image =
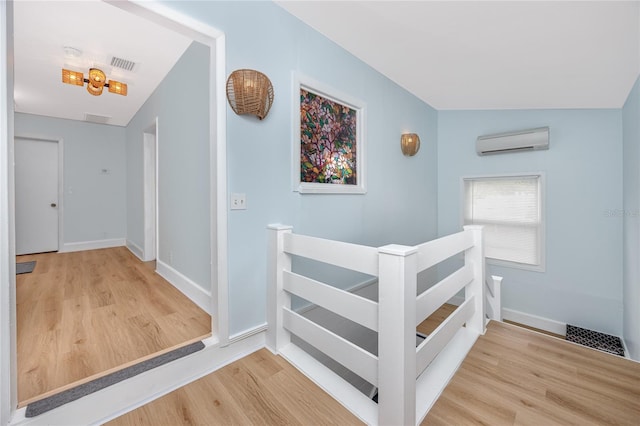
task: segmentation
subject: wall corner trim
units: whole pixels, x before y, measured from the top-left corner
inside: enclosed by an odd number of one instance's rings
[[[142,248],[137,245],[137,244],[130,240],[126,240],[126,246],[129,250],[131,252],[136,256],[139,260],[144,261],[143,251]]]

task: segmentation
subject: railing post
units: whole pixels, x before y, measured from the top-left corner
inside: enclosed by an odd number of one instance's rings
[[[502,316],[501,305],[502,307],[501,298],[501,289],[503,277],[491,275],[489,279],[491,280],[493,293],[491,300],[491,304],[493,311],[493,315],[491,319],[498,321],[502,321]]]
[[[474,278],[465,288],[465,299],[468,300],[474,296],[474,313],[472,317],[466,324],[468,328],[480,334],[484,334],[485,330],[485,315],[484,308],[485,298],[484,294],[485,286],[485,268],[483,231],[482,226],[474,225],[464,226],[464,230],[473,234],[474,246],[465,251],[465,265],[470,263],[473,267],[473,272]]]
[[[272,352],[276,353],[290,342],[290,333],[283,326],[283,307],[291,308],[291,297],[283,288],[283,270],[291,271],[291,256],[284,252],[283,243],[284,235],[292,233],[292,227],[284,225],[274,224],[268,226],[268,246],[267,269],[267,316],[268,326],[266,340],[266,345]]]
[[[417,263],[417,248],[395,245],[388,245],[379,248],[379,323],[378,346],[378,408],[380,425],[415,425],[416,419],[416,339],[415,335],[416,325]]]

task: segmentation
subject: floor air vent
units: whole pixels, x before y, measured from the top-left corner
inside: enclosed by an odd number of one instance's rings
[[[606,334],[570,325],[567,325],[566,340],[575,343],[599,350],[624,357],[624,350],[621,339],[619,337]]]

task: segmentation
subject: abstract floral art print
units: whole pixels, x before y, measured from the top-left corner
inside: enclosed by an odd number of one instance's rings
[[[294,92],[295,96],[294,109],[298,118],[294,120],[293,140],[294,190],[304,193],[365,193],[364,152],[364,104],[310,79],[294,74]]]

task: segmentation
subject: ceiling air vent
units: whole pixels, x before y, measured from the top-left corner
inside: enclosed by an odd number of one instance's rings
[[[110,121],[111,117],[107,116],[99,115],[95,114],[85,113],[85,121],[100,124],[106,124]]]
[[[122,69],[128,71],[132,71],[136,68],[137,64],[135,62],[121,58],[113,56],[110,61],[110,65],[116,68]]]

